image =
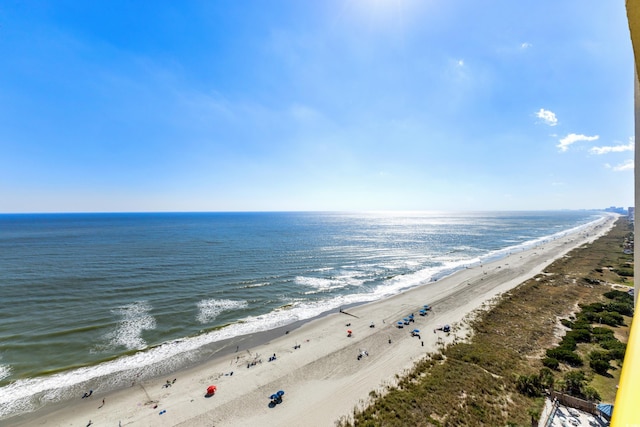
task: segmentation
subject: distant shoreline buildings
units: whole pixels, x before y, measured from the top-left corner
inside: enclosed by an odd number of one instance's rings
[[[630,207],[627,209],[622,207],[610,206],[612,207],[605,208],[604,211],[606,212],[610,212],[617,213],[623,215],[628,215],[631,220],[633,219],[634,215],[634,207]]]

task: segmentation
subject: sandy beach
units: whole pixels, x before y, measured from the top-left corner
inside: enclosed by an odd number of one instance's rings
[[[463,319],[485,303],[541,272],[549,264],[569,251],[607,233],[616,219],[610,215],[603,224],[541,244],[534,248],[514,253],[491,263],[464,269],[450,276],[381,301],[350,307],[302,324],[227,342],[216,357],[204,364],[166,377],[134,384],[130,388],[106,394],[94,393],[91,397],[61,404],[18,418],[0,421],[0,425],[39,426],[248,426],[259,425],[282,426],[332,426],[342,416],[348,416],[355,407],[366,402],[371,391],[383,391],[419,359],[456,339],[463,339],[469,334]],[[270,396],[280,390],[285,392],[281,403],[270,407]],[[415,321],[400,329],[396,323],[413,313]],[[433,307],[425,317],[418,314],[424,303]],[[445,324],[451,325],[453,331],[449,334],[434,329]],[[205,396],[209,384],[218,388],[213,396]],[[419,337],[410,335],[413,329],[419,329]]]

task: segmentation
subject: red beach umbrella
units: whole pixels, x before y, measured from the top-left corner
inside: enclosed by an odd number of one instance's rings
[[[218,388],[214,385],[210,385],[207,389],[207,394],[211,395],[215,394],[215,392],[217,389]]]

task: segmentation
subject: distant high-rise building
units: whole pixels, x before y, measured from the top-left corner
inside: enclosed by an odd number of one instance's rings
[[[611,207],[603,209],[607,212],[611,212],[616,213],[623,215],[627,215],[628,213],[627,209],[626,209],[622,207],[611,206]]]

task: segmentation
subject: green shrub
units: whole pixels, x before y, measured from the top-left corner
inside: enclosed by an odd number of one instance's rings
[[[582,316],[580,316],[580,318],[574,322],[572,330],[573,329],[577,329],[586,330],[590,332],[591,332],[592,328],[591,323],[593,323],[586,318]]]
[[[598,342],[606,341],[609,340],[614,339],[614,331],[608,328],[598,327],[594,327],[592,330],[593,341]]]
[[[597,402],[601,401],[601,397],[597,390],[591,386],[587,386],[583,388],[582,392],[583,396],[586,400],[593,401],[597,401]]]
[[[634,275],[634,270],[630,268],[619,268],[621,269],[617,269],[616,272],[617,274],[623,277],[633,277]]]
[[[560,348],[564,349],[568,351],[573,351],[577,348],[577,344],[575,340],[572,336],[565,335],[562,340],[558,346]]]
[[[529,376],[525,375],[519,375],[516,382],[516,387],[519,392],[527,396],[532,397],[536,397],[541,396],[542,392],[542,386],[538,375],[533,374]]]
[[[588,357],[590,361],[599,360],[603,360],[608,362],[610,360],[608,352],[599,351],[595,350],[597,351],[593,351],[588,354]]]
[[[603,303],[595,302],[597,303],[593,303],[584,305],[580,305],[582,311],[581,313],[582,315],[586,315],[589,313],[598,313],[604,311],[604,307],[605,307]]]
[[[621,291],[617,290],[612,290],[602,294],[607,298],[613,300],[622,302],[633,303],[633,298],[626,292]]]
[[[568,349],[558,347],[554,349],[548,349],[546,352],[547,357],[556,359],[560,361],[564,362],[574,367],[583,365],[583,362],[579,355],[572,351],[566,350]]]
[[[634,311],[633,306],[633,302],[626,302],[616,301],[609,303],[606,307],[606,311],[619,313],[623,315],[629,316],[633,316]]]
[[[554,375],[551,369],[550,369],[546,367],[540,369],[539,373],[540,383],[543,387],[550,388],[554,387]]]
[[[606,375],[608,371],[611,367],[609,363],[610,359],[610,355],[609,352],[597,351],[591,351],[588,356],[590,360],[589,366],[597,373],[602,375]]]
[[[611,367],[608,361],[607,360],[599,359],[591,359],[589,365],[593,371],[601,375],[607,375],[608,371]]]
[[[591,334],[589,330],[583,329],[575,329],[571,331],[570,331],[565,335],[565,339],[572,339],[577,343],[581,342],[583,343],[587,343],[591,342]]]
[[[553,370],[557,370],[559,366],[559,362],[557,358],[547,357],[542,360],[542,362],[544,366]]]
[[[587,312],[583,313],[584,317],[591,323],[600,323],[605,324],[611,326],[619,326],[624,324],[624,320],[622,316],[617,312],[601,311],[599,312]]]
[[[562,325],[570,329],[574,328],[573,327],[573,322],[567,319],[561,319],[560,321]]]
[[[564,389],[567,393],[577,397],[582,397],[582,389],[584,385],[585,380],[585,376],[584,372],[577,370],[573,370],[568,372],[564,375]]]
[[[614,339],[612,340],[605,341],[600,344],[604,349],[609,350],[607,354],[608,354],[609,360],[616,360],[623,361],[626,350],[626,344]]]
[[[617,312],[604,312],[599,314],[601,314],[601,322],[607,325],[612,326],[619,326],[624,325],[624,320],[622,316]]]

